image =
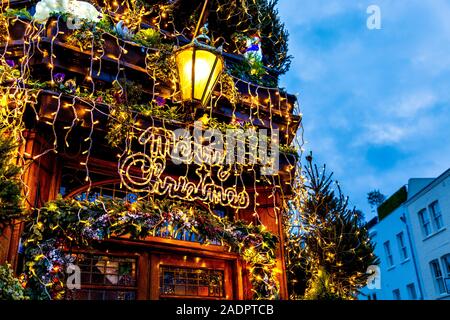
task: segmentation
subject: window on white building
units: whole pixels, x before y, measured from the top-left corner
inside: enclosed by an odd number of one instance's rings
[[[435,285],[435,287],[436,291],[440,294],[442,294],[446,292],[445,287],[444,280],[439,262],[439,260],[435,259],[430,262],[430,266]]]
[[[450,254],[447,254],[441,258],[444,268],[444,273],[448,279],[449,277],[450,279]]]
[[[390,245],[390,241],[386,241],[385,243],[384,241],[384,248],[386,256],[386,259],[388,263],[388,266],[391,267],[394,265],[394,262],[392,253]]]
[[[377,296],[376,293],[372,293],[374,294],[368,294],[367,296],[369,301],[370,300],[377,300]]]
[[[414,283],[412,283],[407,285],[408,297],[411,300],[417,300],[417,296],[415,287]]]
[[[393,295],[393,299],[396,300],[401,300],[400,290],[398,289],[396,289],[392,291]]]
[[[432,232],[430,219],[428,211],[425,209],[421,209],[418,214],[421,226],[424,237],[426,237],[430,235],[431,233]]]
[[[429,206],[431,213],[432,218],[434,227],[436,231],[437,231],[443,228],[444,226],[442,214],[438,201],[435,201]]]
[[[406,246],[403,232],[401,232],[396,236],[397,238],[397,242],[400,254],[402,261],[406,260],[408,257],[407,247]]]
[[[446,254],[448,255],[445,255],[441,258],[443,266],[444,273],[445,279],[444,278],[447,293],[449,293],[450,295],[450,254]]]

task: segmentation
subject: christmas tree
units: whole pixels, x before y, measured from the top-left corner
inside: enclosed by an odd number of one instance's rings
[[[289,271],[288,275],[290,284],[291,297],[296,298],[333,300],[338,299],[354,299],[359,288],[365,285],[367,277],[366,271],[369,266],[377,263],[377,259],[373,254],[373,245],[370,241],[359,211],[349,208],[347,199],[342,193],[340,186],[332,180],[332,174],[327,174],[325,165],[321,171],[313,162],[312,156],[308,156],[304,174],[306,179],[303,192],[304,196],[301,206],[293,206],[291,210],[298,210],[297,219],[294,223],[287,246]]]

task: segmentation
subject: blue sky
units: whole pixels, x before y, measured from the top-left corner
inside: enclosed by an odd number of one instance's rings
[[[290,34],[290,53],[294,58],[291,70],[282,78],[281,85],[293,93],[299,93],[299,100],[304,118],[306,152],[312,151],[317,163],[325,163],[335,174],[352,204],[363,210],[370,216],[370,209],[366,200],[367,191],[378,188],[386,195],[392,194],[412,177],[435,177],[450,167],[450,0],[294,0],[279,0],[280,15]],[[381,10],[382,30],[369,30],[366,25],[367,16],[366,9],[371,4],[378,5]]]

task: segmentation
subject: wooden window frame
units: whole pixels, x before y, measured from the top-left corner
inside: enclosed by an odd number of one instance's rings
[[[222,283],[221,289],[221,296],[209,295],[202,295],[191,295],[187,294],[183,295],[171,294],[165,294],[160,292],[160,298],[165,299],[171,299],[175,298],[186,299],[218,299],[223,300],[226,296],[226,290],[225,285],[226,284]],[[176,265],[163,264],[159,266],[160,286],[159,287],[161,291],[161,277],[163,277],[163,268],[176,268],[194,271],[201,270],[207,271],[209,272],[214,271],[218,271],[222,273],[222,282],[225,280],[225,276],[226,272],[225,267],[224,269],[201,267],[202,268],[191,267],[187,267]],[[188,283],[183,286],[188,287]],[[199,285],[194,286],[199,288]],[[177,286],[176,283],[172,285]],[[210,288],[208,285],[208,291]]]
[[[119,258],[130,259],[134,259],[136,264],[135,269],[135,279],[136,283],[135,286],[120,286],[110,285],[112,286],[97,284],[85,284],[81,283],[81,290],[87,290],[91,289],[95,290],[114,291],[135,291],[135,300],[138,300],[139,293],[140,289],[140,276],[141,272],[140,268],[140,264],[142,261],[142,257],[137,254],[131,254],[126,252],[120,251],[114,251],[116,250],[110,252],[106,250],[105,251],[96,249],[97,250],[89,250],[76,248],[72,250],[65,250],[65,253],[70,254],[82,254],[96,256],[114,257]]]

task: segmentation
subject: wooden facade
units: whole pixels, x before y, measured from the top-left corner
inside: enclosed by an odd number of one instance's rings
[[[126,265],[131,270],[128,282],[121,284],[113,272],[109,276],[117,282],[113,288],[108,288],[92,280],[94,275],[82,286],[83,292],[79,299],[162,299],[181,298],[218,299],[251,299],[252,295],[247,266],[238,254],[229,252],[227,248],[217,245],[204,245],[191,241],[149,237],[143,240],[132,240],[125,237],[118,237],[94,244],[95,250],[84,251],[80,249],[79,254],[87,264],[99,266],[102,262],[116,266]],[[80,99],[69,109],[62,109],[55,114],[62,102],[72,103],[73,98],[50,91],[42,91],[38,98],[38,103],[24,113],[26,129],[24,135],[25,141],[19,149],[23,159],[27,160],[23,180],[26,185],[25,191],[28,208],[37,208],[61,194],[65,197],[75,197],[89,190],[110,190],[104,192],[121,192],[119,175],[117,171],[116,151],[105,143],[107,114],[109,110],[100,104],[96,107],[105,112],[88,114],[84,111],[87,107]],[[233,219],[240,219],[256,223],[254,215],[256,206],[260,222],[280,239],[277,252],[277,268],[282,272],[278,275],[280,286],[280,298],[288,299],[283,246],[283,233],[280,212],[274,208],[281,205],[282,197],[289,194],[296,158],[281,154],[281,167],[277,178],[279,191],[275,200],[271,197],[273,187],[258,185],[248,177],[246,181],[249,193],[257,192],[256,203],[252,203],[247,209],[232,210],[226,209]],[[245,108],[252,108],[256,96],[258,107],[265,116],[260,124],[264,129],[270,121],[272,126],[281,130],[281,142],[287,144],[291,142],[300,123],[300,117],[292,115],[297,98],[288,94],[281,96],[278,89],[262,89],[242,82],[236,84],[243,98],[240,112],[242,121],[250,120]],[[48,73],[49,51],[55,53],[54,68],[82,79],[86,75],[90,54],[67,44],[61,30],[67,31],[54,20],[47,22],[47,36],[40,39],[41,52],[36,51],[30,61],[34,74]],[[142,49],[126,43],[128,53],[119,59],[114,58],[117,40],[106,39],[107,52],[102,58],[102,71],[95,75],[93,80],[109,84],[116,75],[118,62],[122,72],[127,78],[152,86],[142,61]],[[20,237],[24,224],[18,223],[7,229],[1,239],[0,264],[6,261],[11,262],[17,272],[21,271]],[[168,283],[173,276],[188,275],[194,271],[200,274],[213,272],[222,280],[207,292],[200,282],[185,288]],[[18,23],[12,29],[7,55],[17,59],[23,54],[24,36],[23,27]],[[73,121],[74,112],[81,121],[71,136],[70,147],[60,146],[35,160],[32,159],[44,151],[54,149],[55,139],[63,140],[65,132],[62,128]],[[91,183],[83,181],[87,168],[79,163],[85,163],[86,155],[79,153],[93,120],[98,124],[92,134],[93,145],[88,164]],[[217,118],[226,121],[231,120],[232,110],[227,101],[222,101],[213,112]],[[144,117],[138,116],[144,125],[161,125]],[[226,55],[227,62],[237,61],[239,56]],[[49,121],[62,130],[55,133],[52,127],[48,125]],[[286,122],[286,112],[294,119],[293,123]],[[179,174],[174,166],[170,171],[175,177]],[[17,1],[21,6],[27,2]],[[203,113],[200,107],[198,113]]]

